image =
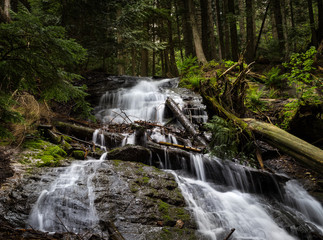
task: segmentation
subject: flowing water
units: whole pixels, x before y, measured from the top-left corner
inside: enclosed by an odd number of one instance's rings
[[[103,167],[102,162],[106,159],[107,153],[104,153],[99,160],[93,159],[85,161],[74,161],[71,166],[66,168],[51,185],[48,190],[43,190],[39,197],[30,214],[28,221],[29,225],[36,229],[47,232],[71,232],[80,233],[95,229],[99,221],[94,204],[94,188],[92,180],[96,173],[97,169]],[[96,138],[96,134],[94,134],[94,138]]]
[[[166,169],[173,174],[198,225],[199,236],[203,239],[217,240],[225,238],[233,227],[235,231],[232,239],[282,239],[286,240],[299,238],[297,229],[285,227],[292,219],[299,221],[299,225],[323,233],[323,210],[321,204],[314,199],[295,181],[287,181],[284,187],[281,187],[269,173],[266,181],[257,179],[256,171],[239,165],[226,162],[207,155],[191,154],[190,162],[183,164],[182,169],[172,170],[172,162],[165,147],[164,156],[157,156],[160,167]],[[33,227],[45,231],[68,231],[80,232],[92,227],[98,222],[94,202],[92,178],[106,156],[102,156],[101,160],[76,161],[62,173],[49,189],[42,192],[30,215],[29,222]],[[96,109],[96,117],[105,123],[126,123],[141,120],[162,124],[166,122],[165,103],[166,98],[170,96],[183,108],[184,102],[180,95],[170,89],[161,88],[166,83],[172,80],[166,79],[159,81],[142,81],[130,89],[122,89],[112,92],[107,92],[101,99],[100,104]],[[157,128],[150,131],[150,138],[155,141],[179,142],[173,135],[163,133]],[[104,135],[97,130],[94,134],[94,142],[104,146]],[[127,136],[122,144],[134,144],[135,140],[134,135],[124,134]],[[205,122],[207,118],[203,109],[197,110],[193,108],[202,116],[198,122]],[[267,198],[272,194],[272,199]]]

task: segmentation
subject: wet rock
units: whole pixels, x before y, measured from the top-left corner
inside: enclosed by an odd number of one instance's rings
[[[131,162],[126,162],[118,160],[110,160],[108,169],[101,169],[96,176],[96,198],[95,202],[97,211],[102,221],[108,221],[112,219],[116,226],[123,236],[127,239],[195,239],[195,226],[188,211],[185,208],[185,201],[178,188],[174,178],[170,173],[165,172],[153,167],[147,166],[141,163]],[[180,220],[184,223],[180,233],[175,226],[178,220]],[[167,235],[170,238],[164,238],[165,230],[167,226]]]
[[[119,148],[117,148],[113,150],[108,153],[108,158],[111,159],[116,159],[125,161],[129,161],[140,162],[145,164],[149,164],[149,160],[151,156],[151,154],[150,150],[144,147],[136,145],[126,145],[126,146]]]
[[[10,159],[9,157],[12,152],[11,150],[5,147],[0,147],[0,186],[6,179],[7,178],[13,176],[13,171],[10,166]]]

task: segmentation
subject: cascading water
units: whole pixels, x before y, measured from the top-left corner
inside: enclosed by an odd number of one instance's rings
[[[273,207],[263,196],[252,193],[256,192],[263,193],[264,191],[261,181],[254,179],[248,169],[241,166],[223,164],[218,159],[217,169],[222,178],[209,182],[210,175],[215,175],[214,168],[205,169],[205,164],[211,166],[210,162],[215,162],[215,160],[205,155],[198,154],[191,155],[190,170],[185,162],[181,171],[170,170],[174,175],[190,208],[194,215],[199,227],[199,231],[202,239],[224,239],[227,235],[231,228],[235,228],[234,239],[297,239],[297,231],[283,229],[282,222],[276,222],[274,215],[281,210],[276,207],[281,204],[289,217],[306,223],[308,228],[314,228],[322,233],[323,222],[322,205],[309,196],[307,192],[290,181],[286,183],[285,189],[281,189],[275,181],[271,181],[272,187],[282,200],[272,200],[277,206]],[[96,116],[105,123],[119,123],[138,120],[150,121],[164,123],[165,99],[170,95],[182,107],[184,102],[177,94],[169,90],[163,90],[158,86],[170,80],[158,82],[144,80],[129,90],[122,89],[116,92],[105,94],[101,99]],[[173,136],[165,134],[155,129],[151,131],[150,138],[155,141],[165,141],[177,143],[177,139]],[[165,147],[164,156],[157,156],[160,168],[172,169],[172,162]],[[123,144],[130,144],[135,143],[131,135]],[[206,116],[202,116],[198,122],[205,122]],[[200,116],[202,110],[196,110]],[[283,198],[281,191],[286,192]],[[188,111],[190,115],[193,111]],[[300,200],[299,193],[302,196]]]
[[[158,122],[162,122],[165,105],[164,105],[167,95],[160,87],[165,83],[169,82],[171,79],[167,79],[160,81],[149,81],[145,80],[140,82],[131,89],[120,89],[115,92],[108,92],[101,97],[100,104],[96,116],[97,118],[106,123],[120,123],[141,120]]]
[[[99,160],[93,159],[85,161],[75,161],[61,173],[58,177],[50,186],[48,190],[43,190],[29,215],[28,224],[34,228],[42,231],[53,232],[72,232],[79,233],[91,230],[96,229],[99,220],[96,211],[94,204],[94,187],[92,181],[98,169],[104,167],[102,164],[106,158],[107,153],[104,153]],[[95,131],[93,135],[93,142],[102,145],[104,137],[97,131]],[[99,135],[100,140],[97,139]]]
[[[151,152],[148,161],[151,165],[155,163],[173,174],[198,225],[198,239],[209,240],[225,239],[231,228],[236,229],[231,239],[265,239],[269,240],[282,239],[312,239],[311,236],[298,234],[297,226],[285,227],[290,223],[312,230],[323,235],[323,209],[320,203],[315,200],[300,186],[294,181],[287,181],[283,189],[270,174],[261,173],[264,178],[259,180],[256,171],[243,166],[202,154],[191,154],[187,160],[183,157],[172,158],[166,147],[154,160]],[[104,161],[106,157],[106,152],[99,160],[75,161],[69,167],[57,169],[60,173],[58,178],[52,183],[48,189],[42,191],[29,216],[28,225],[43,231],[54,232],[85,232],[93,229],[98,226],[99,219],[95,206],[95,191],[93,182],[98,169],[107,167]],[[165,123],[165,100],[170,95],[183,108],[185,104],[180,95],[169,89],[162,89],[163,85],[171,80],[167,79],[160,81],[150,81],[146,79],[130,89],[122,89],[118,91],[107,93],[101,98],[100,106],[96,108],[96,116],[104,123],[127,123],[139,120],[149,121],[160,124]],[[173,135],[154,127],[149,134],[150,140],[157,142],[165,141],[176,144],[181,140],[191,147],[190,139],[178,139]],[[204,122],[207,118],[203,110],[190,105],[187,111],[190,118],[196,122]],[[93,142],[105,149],[104,135],[99,129],[93,133]],[[126,134],[122,145],[136,143],[136,134]],[[198,113],[198,117],[194,117],[194,112]],[[177,161],[181,162],[179,169]]]

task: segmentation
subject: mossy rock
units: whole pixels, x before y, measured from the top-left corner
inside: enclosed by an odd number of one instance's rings
[[[72,138],[69,137],[65,135],[62,135],[63,139],[68,143],[72,143],[73,142]]]
[[[72,155],[75,159],[84,160],[85,159],[85,155],[84,151],[78,150],[74,150],[72,154]]]

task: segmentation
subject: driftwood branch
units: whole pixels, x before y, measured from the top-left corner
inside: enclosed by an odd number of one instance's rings
[[[229,240],[229,239],[234,232],[236,230],[234,229],[235,228],[231,229],[231,231],[228,235],[224,240]]]
[[[175,144],[167,142],[161,142],[163,141],[157,143],[159,144],[169,146],[170,146],[186,150],[197,152],[202,152],[202,150],[198,148],[195,148],[183,145]]]
[[[199,134],[192,124],[183,113],[179,108],[172,98],[168,97],[166,101],[166,106],[172,111],[175,116],[183,126],[188,132],[189,134],[193,136],[196,141],[200,144],[204,146],[207,146],[207,142],[203,137],[199,136]]]

